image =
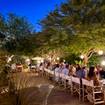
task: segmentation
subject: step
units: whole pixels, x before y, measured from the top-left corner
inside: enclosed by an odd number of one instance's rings
[[[101,101],[103,99],[99,98],[97,99],[94,100],[96,101]]]
[[[98,101],[93,104],[101,104],[105,102],[103,101]]]
[[[94,94],[101,93],[103,92],[101,91],[98,91],[94,92]]]
[[[94,88],[102,88],[102,86],[94,86]]]

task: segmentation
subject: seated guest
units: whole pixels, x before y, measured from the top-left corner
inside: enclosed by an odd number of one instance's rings
[[[49,61],[46,68],[50,70],[52,70],[52,66],[50,62]]]
[[[76,72],[76,76],[80,78],[85,78],[86,76],[86,68],[84,67],[81,69],[80,67]]]
[[[94,68],[93,66],[89,68],[89,72],[87,78],[89,80],[93,80],[94,84],[95,85],[99,85],[99,81],[96,74],[95,70],[95,66]]]
[[[70,65],[69,75],[76,76],[76,69],[74,65]]]
[[[79,77],[79,73],[81,69],[80,65],[78,64],[76,64],[76,76]]]
[[[62,74],[67,75],[69,75],[69,65],[65,65],[65,66],[62,70]]]
[[[87,78],[88,70],[85,65],[82,69],[83,69],[84,73],[84,78]]]
[[[76,64],[76,72],[81,69],[80,65],[78,64]]]
[[[54,71],[57,65],[58,65],[60,64],[53,64],[52,67],[53,72]]]
[[[60,70],[59,64],[56,64],[55,71],[54,69],[55,73],[55,81],[58,82],[60,78],[59,76]],[[57,76],[56,74],[57,72]]]
[[[96,74],[98,75],[100,71],[101,67],[102,68],[98,63],[96,66],[96,71],[97,69]]]
[[[76,64],[76,71],[80,70],[81,68],[79,64]]]
[[[59,72],[59,68],[60,70],[59,65],[60,64],[56,64],[55,71],[55,72]]]
[[[100,79],[105,79],[105,72],[102,67],[101,69],[100,67],[99,75],[100,73]]]
[[[90,67],[89,70],[88,76],[88,80],[93,80],[94,85],[97,86],[101,85],[99,83],[99,81],[97,76],[97,72],[95,67]],[[88,92],[87,99],[91,101],[92,103],[93,101],[93,99],[91,100],[91,97],[93,97],[93,93],[92,95],[93,89],[89,87],[86,87]],[[98,99],[102,99],[103,101],[104,97],[104,94],[103,93],[101,94],[95,95],[95,98]],[[103,89],[100,87],[96,87],[95,90],[96,91],[101,91]]]
[[[66,82],[67,84],[68,80],[65,81],[65,78],[65,77],[69,75],[69,65],[67,64],[63,66],[62,70],[61,74],[62,72],[62,76],[61,80],[63,84],[64,82],[65,86],[66,86],[65,82]]]

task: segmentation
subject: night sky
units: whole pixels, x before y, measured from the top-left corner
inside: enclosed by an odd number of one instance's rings
[[[40,28],[37,24],[39,21],[40,20],[44,18],[48,13],[49,12],[52,10],[54,10],[55,6],[58,5],[58,6],[63,2],[66,0],[0,0],[0,13],[4,14],[3,15],[7,16],[8,13],[14,13],[20,16],[24,16],[35,26],[37,31],[41,30],[40,29]]]

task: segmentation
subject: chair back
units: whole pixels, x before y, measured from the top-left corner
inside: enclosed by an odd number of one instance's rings
[[[49,69],[46,69],[45,67],[44,71],[48,73],[49,73]]]
[[[80,78],[76,77],[71,76],[73,77],[71,77],[72,82],[79,84],[80,84]]]
[[[55,71],[55,76],[58,77],[60,76],[60,73],[56,72]]]
[[[54,71],[49,70],[49,74],[54,75]]]
[[[105,85],[105,79],[101,79],[103,80],[100,80],[100,83],[103,85]]]
[[[94,84],[92,79],[91,81],[84,79],[82,79],[82,85],[93,87],[94,87]]]

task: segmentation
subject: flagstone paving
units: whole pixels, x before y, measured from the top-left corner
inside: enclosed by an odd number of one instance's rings
[[[24,74],[18,74],[18,78],[20,78],[22,77],[20,76],[25,77],[23,76],[27,77],[25,78],[30,80],[26,83],[29,84],[29,87],[27,87],[23,89],[20,90],[21,101],[21,105],[45,105],[44,103],[47,95],[48,93],[49,88],[47,87],[50,85],[54,85],[54,88],[53,88],[51,92],[48,96],[47,105],[92,105],[88,102],[79,102],[78,98],[77,96],[73,96],[70,94],[71,93],[63,89],[58,87],[59,86],[55,86],[54,83],[49,80],[44,78],[40,76],[35,76],[37,75],[31,74],[29,73],[28,75],[26,74],[22,73]],[[0,105],[16,105],[12,103],[15,101],[13,101],[13,97],[11,97],[8,95],[3,95],[5,96],[0,96]],[[26,75],[28,76],[26,76],[24,75]]]

